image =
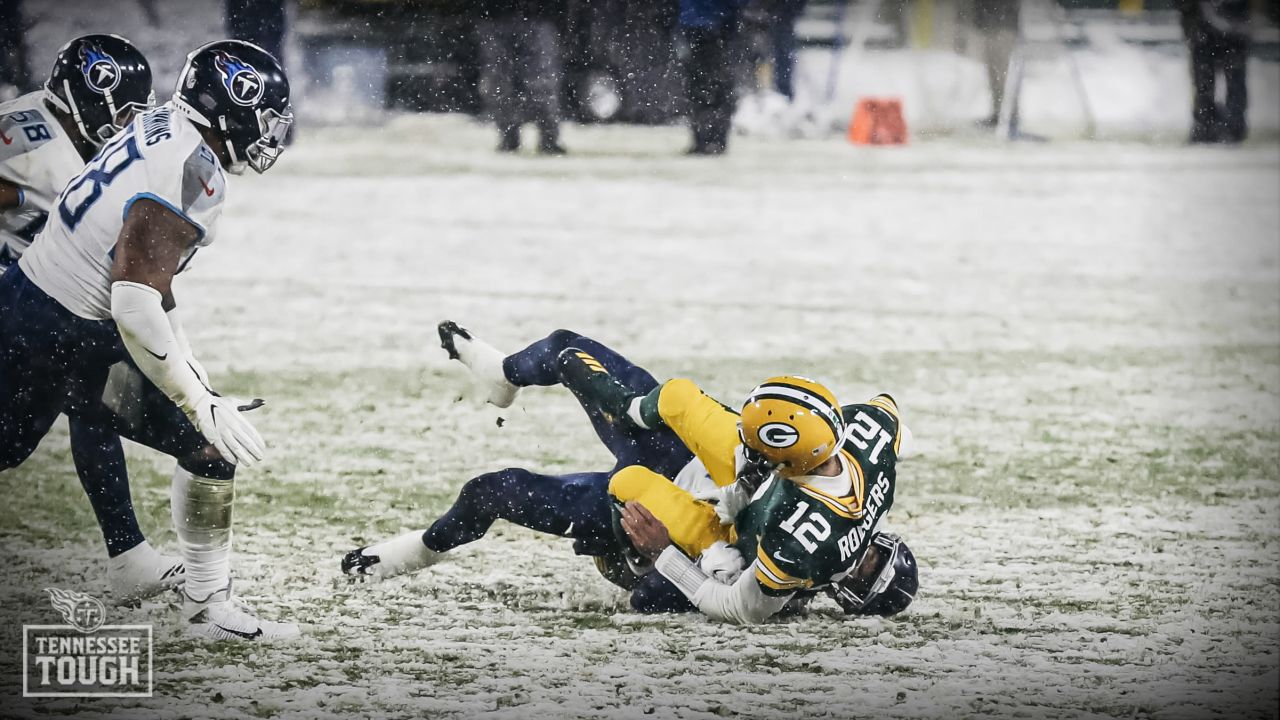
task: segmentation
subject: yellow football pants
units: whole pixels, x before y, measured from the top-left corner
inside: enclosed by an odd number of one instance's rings
[[[707,547],[716,541],[734,542],[737,534],[731,525],[722,525],[712,506],[696,499],[687,491],[678,487],[667,478],[642,466],[634,465],[619,470],[610,480],[609,492],[621,502],[638,501],[666,526],[673,542],[687,554],[696,558]],[[664,422],[705,465],[713,481],[721,487],[735,480],[735,450],[738,443],[738,416],[707,396],[691,380],[675,379],[664,384],[659,395],[659,413]]]

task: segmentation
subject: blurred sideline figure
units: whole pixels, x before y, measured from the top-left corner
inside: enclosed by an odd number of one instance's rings
[[[31,89],[31,80],[27,69],[23,31],[24,24],[21,9],[21,0],[0,0],[0,101],[11,99],[21,93]]]
[[[796,59],[796,44],[795,25],[797,20],[803,12],[808,0],[760,0],[756,4],[764,14],[768,25],[769,38],[773,57],[773,81],[776,91],[790,100],[794,100],[794,85],[793,78]]]
[[[1249,6],[1247,0],[1178,0],[1184,34],[1190,51],[1193,88],[1193,124],[1189,140],[1193,143],[1221,142],[1236,143],[1243,141],[1247,133],[1246,117],[1247,103],[1246,70],[1248,58],[1248,26]],[[1220,107],[1216,101],[1217,76],[1221,73],[1225,83],[1225,103]]]
[[[739,31],[744,0],[680,0],[679,26],[688,45],[688,57],[686,67],[686,88],[693,142],[687,154],[706,156],[723,154],[726,150],[730,126],[736,103],[736,96],[731,69],[731,47]]]
[[[516,152],[520,146],[520,129],[526,107],[530,108],[540,135],[538,149],[541,154],[561,155],[566,152],[559,142],[561,59],[557,24],[565,13],[564,0],[481,0],[476,3],[481,20],[476,24],[482,65],[481,74],[485,94],[499,132],[498,152]]]
[[[229,37],[251,43],[265,50],[280,61],[283,68],[284,60],[284,48],[287,26],[285,0],[225,0],[224,13],[225,28]],[[285,139],[285,144],[290,145],[296,140],[297,130],[295,125]]]
[[[991,114],[980,122],[981,126],[994,128],[998,124],[1002,105],[1004,101],[1004,91],[1011,57],[1017,43],[1021,0],[975,0],[972,8],[974,28],[982,35],[983,61],[986,67],[991,96]]]
[[[251,43],[265,50],[276,58],[283,61],[284,42],[286,30],[286,9],[284,0],[225,0],[225,24],[228,35],[233,38]]]

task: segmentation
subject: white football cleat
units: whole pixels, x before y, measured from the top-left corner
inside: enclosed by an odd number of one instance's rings
[[[194,636],[213,640],[262,642],[294,639],[302,634],[297,624],[262,620],[241,600],[233,596],[230,584],[202,601],[198,601],[182,593],[184,599],[182,614],[188,620],[187,633]]]
[[[431,550],[423,543],[423,531],[413,531],[374,545],[362,547],[351,551],[345,555],[341,563],[342,573],[355,577],[364,577],[381,580],[417,571],[434,564],[445,555]]]
[[[182,557],[162,554],[153,548],[146,540],[138,545],[108,561],[108,579],[112,601],[117,605],[134,605],[145,599],[150,598],[177,587],[185,581],[185,572]]]
[[[507,408],[513,403],[519,390],[518,386],[514,385],[506,378],[503,366],[504,354],[489,344],[473,336],[469,331],[453,322],[445,320],[437,325],[442,348],[446,350],[450,358],[458,360],[467,367],[487,394],[487,401],[500,408]]]

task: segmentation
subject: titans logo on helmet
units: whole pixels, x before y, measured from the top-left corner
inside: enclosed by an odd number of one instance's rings
[[[243,62],[238,58],[224,52],[218,52],[215,58],[215,64],[222,78],[223,83],[233,101],[239,105],[246,106],[254,106],[263,96],[265,89],[265,83],[254,67]]]
[[[113,58],[96,45],[85,45],[80,48],[81,70],[89,87],[99,93],[104,94],[111,91],[119,84],[122,74],[119,66]]]

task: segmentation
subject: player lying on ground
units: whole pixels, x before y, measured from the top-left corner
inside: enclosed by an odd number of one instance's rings
[[[172,456],[177,462],[171,494],[172,515],[186,571],[182,612],[192,634],[215,639],[267,639],[297,635],[296,625],[262,621],[232,594],[230,564],[232,484],[238,464],[247,466],[263,458],[263,441],[232,400],[215,394],[191,353],[174,311],[172,281],[198,250],[212,242],[225,195],[225,172],[239,173],[249,166],[262,173],[275,162],[291,120],[288,82],[277,60],[257,46],[238,41],[219,41],[201,47],[189,54],[172,101],[142,114],[104,146],[98,156],[62,191],[48,222],[18,262],[0,278],[0,469],[18,466],[31,454],[60,412],[113,428],[117,433]],[[142,372],[135,376],[122,361],[128,359]]]
[[[50,77],[43,89],[0,104],[0,272],[17,261],[46,220],[58,195],[110,137],[153,104],[152,75],[147,59],[126,39],[111,35],[87,35],[68,42],[59,51]],[[108,576],[114,601],[124,603],[155,595],[184,579],[180,557],[160,554],[146,541],[134,513],[121,440],[110,426],[91,421],[77,414],[69,419],[71,449],[75,467],[100,525],[109,555]]]
[[[610,493],[627,504],[622,523],[633,545],[700,610],[715,618],[754,623],[779,611],[797,592],[842,582],[869,549],[894,499],[897,460],[909,435],[890,396],[881,394],[866,403],[841,407],[827,388],[806,378],[785,376],[768,379],[751,392],[738,415],[708,397],[688,380],[672,380],[641,398],[630,394],[605,371],[588,375],[606,412],[624,412],[642,427],[670,426],[704,463],[718,490],[716,509],[701,511],[733,522],[737,537],[730,538],[751,566],[732,586],[713,581],[691,560],[706,543],[687,531],[687,521],[663,508],[682,499],[645,468],[625,468],[611,480]],[[911,601],[916,589],[913,574],[911,587],[889,587],[879,600],[890,614]],[[756,493],[757,478],[769,478]]]
[[[743,568],[742,555],[728,543],[735,535],[710,505],[696,501],[690,491],[721,500],[732,498],[713,482],[706,466],[672,428],[663,424],[643,428],[618,411],[605,412],[592,385],[597,367],[635,399],[660,388],[651,374],[596,341],[561,330],[507,357],[450,322],[440,327],[444,348],[467,365],[488,388],[490,402],[505,407],[512,403],[520,386],[565,384],[578,398],[601,440],[617,459],[612,471],[551,476],[515,468],[478,476],[465,484],[455,504],[426,531],[408,533],[388,541],[352,551],[343,559],[342,568],[347,574],[385,578],[417,570],[437,562],[449,550],[481,538],[496,519],[504,519],[540,531],[574,539],[575,552],[596,556],[599,569],[611,580],[632,591],[631,606],[643,612],[678,612],[696,609],[684,593],[660,573],[636,574],[651,569],[623,562],[625,549],[609,493],[611,480],[624,495],[639,488],[701,556],[702,568],[722,581],[735,579]],[[904,608],[916,590],[916,567],[909,549],[895,536],[884,533],[856,564],[850,559],[831,591],[848,613],[889,615]],[[728,517],[727,501],[717,507]]]

